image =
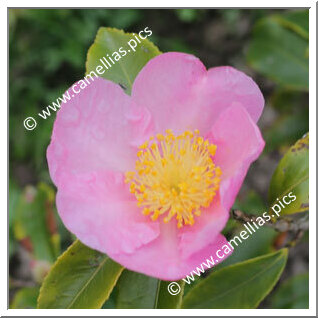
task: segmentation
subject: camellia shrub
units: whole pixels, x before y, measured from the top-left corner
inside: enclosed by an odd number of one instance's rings
[[[309,134],[301,135],[291,147],[284,148],[282,157],[272,176],[268,175],[268,206],[258,211],[237,205],[236,199],[253,162],[257,163],[261,154],[274,146],[271,139],[281,127],[277,123],[276,132],[260,129],[258,123],[267,104],[259,85],[259,77],[252,78],[239,69],[221,65],[207,69],[196,55],[179,52],[161,52],[151,41],[152,32],[150,26],[135,34],[112,28],[101,27],[87,55],[85,76],[67,89],[59,106],[46,154],[50,178],[56,187],[56,192],[42,184],[37,188],[28,188],[20,202],[20,220],[14,228],[19,238],[26,245],[24,223],[33,231],[31,218],[23,219],[25,203],[32,210],[37,205],[52,209],[54,205],[63,224],[72,235],[73,243],[61,254],[51,217],[50,244],[51,255],[45,256],[46,262],[34,266],[41,288],[22,292],[15,299],[12,307],[19,307],[19,301],[27,297],[36,299],[37,307],[42,309],[65,308],[195,308],[224,309],[257,308],[265,298],[274,308],[289,308],[285,296],[293,286],[307,286],[308,275],[296,276],[277,285],[288,261],[289,248],[296,245],[308,229]],[[281,89],[275,97],[277,101],[290,87],[305,91],[308,87],[307,74],[301,71],[302,78],[294,77],[300,70],[290,68],[289,75],[281,76],[279,72],[281,56],[275,56],[265,42],[276,41],[282,34],[287,39],[296,37],[299,50],[306,49],[303,45],[306,29],[285,27],[300,20],[298,14],[265,17],[255,26],[247,55],[249,63],[255,70],[279,83]],[[253,252],[249,241],[258,240],[267,247]],[[276,285],[277,291],[272,298],[266,298]],[[304,309],[309,304],[305,301],[296,306]],[[267,37],[266,41],[260,40],[260,34]],[[41,257],[43,249],[37,249]],[[34,232],[30,237],[36,241]]]

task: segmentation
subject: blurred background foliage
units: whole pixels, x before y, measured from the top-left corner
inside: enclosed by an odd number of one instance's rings
[[[10,308],[35,308],[39,287],[49,269],[59,255],[70,245],[74,238],[64,227],[57,214],[55,204],[55,189],[49,177],[45,153],[50,140],[54,117],[39,122],[36,130],[28,131],[22,126],[24,118],[35,115],[58,97],[70,86],[84,76],[86,55],[100,26],[107,26],[123,29],[127,32],[137,32],[147,26],[154,32],[149,39],[156,44],[161,51],[180,51],[195,54],[209,68],[214,66],[231,65],[247,73],[258,83],[265,97],[266,105],[260,124],[266,143],[265,150],[260,158],[252,167],[235,203],[235,207],[252,214],[262,214],[268,207],[268,191],[271,177],[284,153],[309,130],[308,78],[308,10],[277,10],[261,9],[255,10],[223,9],[217,10],[175,9],[168,10],[106,9],[77,10],[73,9],[9,9],[9,206]],[[291,249],[286,269],[279,283],[268,297],[261,303],[260,308],[308,308],[308,234],[306,233],[299,243]],[[283,246],[288,238],[287,232],[278,234],[272,229],[263,228],[246,241],[224,262],[217,266],[216,270],[225,266],[273,251]],[[230,219],[224,231],[228,238],[240,231],[243,225]],[[104,308],[114,308],[115,289]],[[204,277],[185,287],[185,293]]]

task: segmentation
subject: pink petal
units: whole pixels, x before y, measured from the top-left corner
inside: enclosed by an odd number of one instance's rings
[[[179,230],[180,242],[180,249],[183,257],[188,257],[204,248],[213,242],[225,226],[227,221],[229,217],[229,211],[225,209],[221,204],[219,197],[215,197],[210,206],[206,209],[202,209],[202,213],[199,217],[195,217],[195,221],[194,225],[190,226],[185,226]]]
[[[61,218],[66,227],[80,239],[86,245],[109,255],[116,253],[121,253],[130,254],[142,246],[154,240],[159,234],[159,225],[142,214],[141,210],[137,206],[134,196],[129,193],[127,186],[123,181],[123,176],[120,172],[115,173],[106,171],[102,172],[82,174],[75,176],[69,175],[59,180],[60,182],[57,195],[57,207]]]
[[[192,55],[175,52],[162,54],[151,60],[147,64],[138,75],[133,85],[132,94],[132,98],[138,105],[146,107],[150,110],[155,122],[156,130],[161,133],[166,129],[170,128],[176,133],[181,133],[189,129],[199,129],[203,134],[207,132],[218,117],[224,110],[234,104],[241,104],[249,113],[252,119],[256,122],[260,116],[264,105],[264,99],[258,87],[251,78],[247,76],[243,73],[231,67],[219,67],[213,68],[207,71],[201,61]]]
[[[226,210],[230,209],[241,186],[251,163],[258,158],[264,147],[265,143],[258,128],[245,108],[239,105],[234,105],[222,113],[216,123],[206,137],[218,146],[214,161],[216,165],[220,166],[222,170],[220,189],[221,200],[222,204]]]
[[[212,256],[216,260],[216,251],[222,248],[227,242],[225,238],[220,234],[216,236],[212,243],[208,245],[203,249],[194,254],[190,257],[183,257],[175,245],[168,245],[171,241],[166,239],[165,234],[160,233],[160,236],[149,244],[145,245],[137,250],[134,254],[128,255],[123,253],[108,255],[113,259],[129,269],[138,272],[164,280],[175,281],[185,277],[189,274],[204,262]],[[224,258],[217,260],[220,262],[226,259],[231,254],[226,254]],[[176,228],[172,225],[171,229],[173,232]]]
[[[152,132],[151,116],[147,110],[136,106],[118,85],[100,78],[95,78],[95,80],[77,95],[65,104],[61,104],[61,108],[58,112],[54,127],[50,146],[48,147],[47,154],[49,168],[52,179],[56,184],[65,171],[74,174],[110,169],[124,171],[133,168],[136,156],[137,146],[146,140]],[[74,94],[69,88],[70,95]]]

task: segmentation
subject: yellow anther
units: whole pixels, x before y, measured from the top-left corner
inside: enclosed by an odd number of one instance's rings
[[[158,141],[164,141],[165,137],[161,134],[157,134],[156,136]]]
[[[160,214],[159,210],[155,210],[152,216],[151,215],[151,219],[154,221],[157,220]]]
[[[216,152],[217,148],[217,146],[212,144],[213,145],[209,145],[208,149],[211,156],[214,156]]]
[[[214,172],[212,171],[208,171],[206,174],[206,175],[208,178],[212,178],[214,174]]]
[[[211,170],[213,170],[215,167],[214,163],[212,163],[208,165],[208,169]]]
[[[125,181],[123,182],[127,183],[131,182],[134,177],[135,173],[136,172],[130,171],[128,172],[126,172],[125,175]]]
[[[152,167],[155,165],[153,161],[148,160],[144,160],[143,163],[144,165]]]
[[[144,215],[149,215],[150,213],[150,209],[148,208],[144,208],[143,211],[142,211]]]
[[[151,149],[154,150],[156,150],[158,147],[156,143],[152,143],[151,145]]]
[[[148,146],[148,141],[145,142],[145,143],[139,146],[139,149],[146,149]]]
[[[164,167],[167,163],[167,160],[165,158],[161,158],[161,162]]]
[[[142,198],[141,196],[137,198],[137,201],[141,203],[144,202],[143,196]]]
[[[216,167],[215,170],[215,174],[218,178],[219,177],[222,175],[222,171],[221,171],[220,167]]]
[[[202,209],[210,206],[219,188],[220,179],[222,172],[220,168],[215,165],[212,159],[217,149],[215,145],[201,137],[199,130],[191,131],[187,131],[177,136],[173,134],[172,130],[168,129],[166,135],[156,134],[157,141],[152,137],[139,147],[135,169],[137,173],[132,171],[125,174],[125,182],[130,183],[129,190],[135,195],[137,202],[137,206],[142,207],[142,213],[149,216],[152,220],[167,223],[172,219],[176,219],[178,228],[185,226],[192,226],[195,222],[195,217],[199,217],[203,211]],[[161,214],[163,218],[158,219]]]
[[[185,137],[188,137],[193,138],[194,135],[192,131],[185,131],[184,134]]]
[[[135,193],[136,185],[135,183],[131,183],[130,186],[130,191],[131,193]]]
[[[202,145],[203,142],[203,138],[202,137],[198,137],[197,139],[197,143],[198,145]]]
[[[129,171],[125,173],[125,176],[128,178],[133,178],[135,176],[135,172],[133,171]]]

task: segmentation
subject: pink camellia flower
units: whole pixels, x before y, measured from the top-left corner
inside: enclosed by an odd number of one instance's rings
[[[131,96],[126,95],[119,85],[104,79],[98,78],[61,108],[57,115],[50,144],[47,151],[50,174],[58,190],[56,200],[59,213],[66,227],[88,246],[102,252],[129,269],[165,280],[176,280],[184,277],[217,251],[228,241],[220,234],[228,219],[229,212],[250,165],[260,154],[265,144],[256,123],[262,112],[264,104],[263,96],[254,81],[243,73],[231,67],[217,67],[206,70],[200,60],[191,55],[179,53],[164,53],[150,60],[138,75],[133,84]]]

